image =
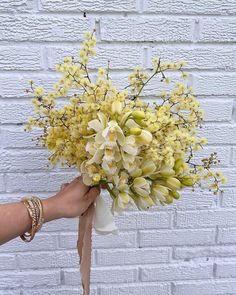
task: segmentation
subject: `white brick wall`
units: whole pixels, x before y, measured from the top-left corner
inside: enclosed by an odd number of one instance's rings
[[[84,31],[97,27],[97,54],[92,63],[92,70],[111,60],[112,76],[118,85],[127,86],[125,79],[130,69],[137,64],[150,68],[150,57],[155,54],[175,61],[182,57],[188,61],[187,68],[190,73],[190,81],[206,112],[206,121],[202,130],[209,139],[209,145],[201,155],[217,150],[221,160],[221,169],[229,178],[223,197],[217,198],[205,191],[185,192],[180,200],[171,206],[142,213],[130,211],[116,218],[120,231],[118,236],[93,236],[92,295],[120,295],[124,294],[139,295],[236,295],[236,289],[236,134],[236,99],[236,0],[130,0],[88,1],[66,0],[1,0],[0,5],[0,203],[14,201],[30,192],[45,198],[58,190],[61,182],[70,181],[76,174],[73,170],[63,169],[52,170],[46,166],[47,151],[35,147],[31,140],[35,134],[24,134],[22,125],[31,113],[30,100],[24,93],[29,78],[49,87],[58,76],[53,70],[53,65],[67,55],[76,53],[81,43]],[[69,295],[82,294],[79,285],[78,259],[75,248],[77,236],[77,220],[62,219],[46,224],[31,244],[24,244],[19,238],[0,247],[0,295]],[[148,95],[155,96],[158,83],[153,83],[147,91]],[[88,13],[86,19],[82,12]]]

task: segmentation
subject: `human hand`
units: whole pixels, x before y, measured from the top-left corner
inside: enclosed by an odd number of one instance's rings
[[[89,187],[84,184],[81,177],[77,177],[79,178],[74,179],[71,183],[63,184],[60,191],[54,196],[46,200],[45,201],[45,209],[47,210],[48,207],[52,208],[55,212],[55,216],[49,219],[66,218],[71,218],[81,216],[95,200],[98,195],[99,195],[100,191],[100,187]]]

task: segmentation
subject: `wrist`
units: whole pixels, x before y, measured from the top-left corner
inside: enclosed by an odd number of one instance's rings
[[[46,199],[42,200],[43,206],[44,217],[45,223],[53,220],[58,219],[63,217],[60,209],[58,205],[57,198],[56,194],[55,196],[50,197]]]

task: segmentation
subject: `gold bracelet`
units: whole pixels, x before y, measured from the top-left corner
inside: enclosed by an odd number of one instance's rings
[[[31,231],[20,236],[23,241],[28,242],[32,241],[35,235],[41,228],[44,222],[43,211],[43,207],[42,202],[38,197],[32,196],[27,196],[23,198],[22,197],[21,202],[24,204],[28,211],[30,217],[32,221]]]

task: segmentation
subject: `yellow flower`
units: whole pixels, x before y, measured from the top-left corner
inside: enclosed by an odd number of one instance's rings
[[[43,95],[45,91],[43,87],[36,87],[34,91],[34,95],[38,97]]]

